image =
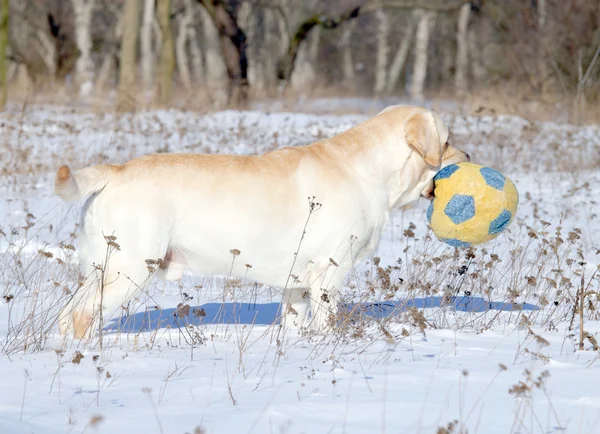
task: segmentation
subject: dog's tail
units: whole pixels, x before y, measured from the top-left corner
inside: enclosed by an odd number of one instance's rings
[[[67,165],[63,165],[58,170],[55,179],[55,183],[54,190],[57,195],[67,202],[76,201],[89,196],[103,189],[109,182],[111,173],[116,169],[112,166],[108,165],[98,165],[85,168],[73,173]]]

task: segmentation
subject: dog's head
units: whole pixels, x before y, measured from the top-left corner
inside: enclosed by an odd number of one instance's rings
[[[382,111],[379,116],[387,113],[386,117],[390,118],[395,124],[400,126],[400,133],[405,144],[414,151],[415,156],[420,160],[420,176],[418,188],[422,188],[421,195],[427,198],[433,198],[433,175],[442,168],[455,163],[470,161],[470,155],[455,148],[449,142],[449,132],[441,117],[434,111],[419,107],[403,106],[391,106]]]
[[[432,169],[437,170],[451,164],[470,160],[470,156],[466,152],[460,151],[453,147],[449,142],[449,133],[447,128],[437,113],[427,110],[422,110],[414,113],[407,118],[404,125],[404,129],[406,140],[409,146],[419,153],[423,159]]]

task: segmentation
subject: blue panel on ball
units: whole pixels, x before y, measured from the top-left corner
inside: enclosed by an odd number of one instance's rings
[[[441,239],[441,241],[442,241],[449,245],[453,247],[469,247],[470,245],[470,243],[466,242],[456,239]]]
[[[426,215],[427,219],[431,224],[431,220],[434,208],[433,207],[433,201],[435,200],[431,200],[431,201],[427,210]]]
[[[499,172],[495,170],[488,167],[484,167],[480,169],[480,172],[483,177],[488,185],[501,191],[504,189],[505,181],[505,177]]]
[[[503,231],[506,227],[510,221],[512,216],[511,212],[507,210],[503,210],[497,218],[490,223],[489,230],[489,234],[497,234]]]
[[[451,219],[454,224],[460,224],[474,217],[475,213],[475,205],[474,198],[471,196],[455,194],[449,201],[444,211],[447,216]]]
[[[437,180],[448,178],[455,172],[460,168],[457,164],[453,164],[448,166],[447,166],[439,171],[434,177],[434,181],[439,181]]]

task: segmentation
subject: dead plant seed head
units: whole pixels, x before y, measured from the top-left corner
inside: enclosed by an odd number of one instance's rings
[[[94,428],[98,426],[104,419],[104,416],[100,415],[95,415],[91,417],[89,421],[89,426],[93,427]]]
[[[75,364],[79,365],[85,356],[79,351],[75,351],[75,352],[72,358],[72,363]]]
[[[190,312],[190,305],[188,304],[179,303],[173,315],[177,318],[183,318],[188,316]]]

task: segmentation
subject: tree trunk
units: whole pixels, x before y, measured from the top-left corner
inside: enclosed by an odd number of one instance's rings
[[[191,76],[187,49],[187,45],[189,33],[188,30],[193,24],[193,11],[192,6],[189,1],[185,3],[183,16],[180,22],[180,27],[176,41],[176,51],[177,67],[183,86],[187,89],[191,89]]]
[[[264,70],[264,51],[263,46],[264,26],[261,25],[261,20],[262,8],[251,7],[250,3],[246,2],[242,4],[238,13],[238,19],[240,24],[243,28],[248,41],[248,48],[247,52],[248,62],[248,82],[251,90],[255,93],[263,93],[267,86],[266,84]]]
[[[222,53],[219,32],[207,10],[202,5],[200,8],[202,22],[206,73],[206,86],[210,97],[215,107],[220,108],[224,107],[229,101],[229,81],[227,68]]]
[[[8,65],[7,54],[8,39],[9,19],[9,0],[1,0],[0,9],[0,110],[4,110],[6,104],[8,83],[7,76]]]
[[[205,69],[203,60],[203,56],[202,52],[201,47],[198,41],[198,37],[197,33],[195,29],[190,29],[190,35],[189,33],[190,43],[191,61],[192,69],[192,73],[194,82],[199,83],[203,81],[205,76]]]
[[[455,72],[455,90],[458,95],[463,95],[468,92],[468,81],[467,76],[469,64],[468,63],[468,24],[471,11],[471,7],[469,3],[465,3],[460,9],[458,18],[457,41],[457,50]]]
[[[248,40],[248,79],[250,87],[255,94],[262,96],[276,88],[278,79],[277,74],[277,63],[281,49],[281,41],[286,37],[280,33],[281,26],[278,12],[271,8],[256,8],[247,14],[247,28],[246,33]]]
[[[451,88],[454,89],[455,71],[457,52],[456,44],[457,32],[457,22],[458,12],[455,14],[447,14],[441,18],[439,24],[436,20],[435,30],[438,35],[436,39],[436,65],[434,69],[436,73],[436,83],[447,88],[448,83],[451,82]]]
[[[37,29],[35,33],[38,44],[34,44],[47,69],[51,82],[55,81],[57,70],[57,53],[55,41],[46,30]]]
[[[320,15],[316,15],[312,16],[300,23],[291,36],[287,46],[287,52],[279,62],[278,73],[279,78],[284,81],[285,86],[289,83],[292,74],[296,64],[296,59],[303,44],[303,41],[309,37],[315,27],[328,29],[332,29],[336,28],[344,22],[358,17],[360,11],[360,7],[356,7],[336,19]]]
[[[481,41],[482,36],[480,31],[472,28],[469,28],[467,32],[468,38],[468,51],[470,55],[470,64],[471,76],[476,84],[484,81],[487,75],[486,64],[488,64],[487,59],[494,58],[494,52],[491,47]]]
[[[174,42],[170,24],[171,0],[157,0],[157,14],[162,36],[162,42],[158,70],[158,99],[161,104],[166,104],[170,97],[172,85],[172,76],[174,71],[175,65]]]
[[[417,101],[422,101],[424,98],[423,90],[427,72],[428,50],[430,31],[436,16],[436,11],[421,11],[416,33],[415,56],[411,89],[411,97]]]
[[[245,34],[239,26],[234,16],[223,0],[198,0],[202,5],[216,27],[221,38],[221,42],[222,58],[224,59],[232,86],[232,100],[238,103],[245,103],[247,99],[247,72],[248,68],[247,57],[247,39]]]
[[[354,60],[352,54],[351,38],[356,26],[356,21],[352,20],[345,24],[340,42],[342,53],[342,68],[344,84],[345,86],[350,88],[355,85],[355,69]]]
[[[120,66],[119,85],[117,107],[118,110],[129,111],[135,108],[136,59],[139,19],[139,0],[126,0],[125,2],[120,57]]]
[[[264,10],[264,15],[263,19],[265,32],[265,41],[263,57],[265,80],[265,90],[269,91],[277,88],[278,82],[277,70],[278,66],[278,60],[282,51],[282,41],[286,39],[286,33],[281,31],[282,28],[281,17],[275,9],[268,8]]]
[[[160,51],[160,47],[162,47],[162,31],[159,24],[158,19],[156,13],[152,22],[152,31],[154,39],[154,46],[155,56],[158,56],[158,52]],[[156,67],[156,60],[154,66]],[[153,79],[154,81],[154,76]]]
[[[389,26],[388,17],[383,9],[379,8],[375,14],[378,22],[377,31],[377,50],[375,70],[375,74],[374,91],[375,95],[380,95],[385,90],[387,79],[387,68],[389,53],[389,46],[388,42]]]
[[[110,52],[106,53],[102,61],[102,63],[98,73],[98,76],[96,82],[96,92],[99,93],[107,88],[107,84],[110,80],[111,76],[115,67],[115,53],[111,50]]]
[[[91,57],[92,42],[91,37],[91,20],[94,7],[94,0],[72,0],[72,3],[75,16],[75,36],[77,47],[80,52],[75,65],[75,81],[79,88],[79,92],[81,96],[86,96],[92,91],[94,76],[94,63]]]
[[[291,78],[291,86],[295,93],[310,93],[314,89],[316,78],[316,73],[315,66],[317,61],[320,39],[321,27],[316,27],[311,32],[307,39],[302,45],[299,50]]]
[[[547,13],[547,0],[538,0],[537,4],[538,10],[538,41],[539,47],[537,50],[537,64],[539,84],[540,91],[544,94],[548,92],[553,87],[552,78],[552,69],[548,61],[548,51],[551,44],[549,40],[549,36],[552,32],[548,32]]]
[[[195,3],[191,0],[184,0],[185,7],[191,9],[192,18],[192,22],[188,29],[189,46],[191,57],[191,65],[193,81],[197,83],[201,82],[204,78],[204,68],[201,48],[198,39],[198,33],[196,29],[196,23],[194,19]]]
[[[145,91],[152,91],[154,75],[154,54],[152,44],[152,35],[153,23],[155,15],[155,0],[144,0],[143,18],[140,32],[141,66],[142,83]]]
[[[406,63],[406,62],[411,45],[416,24],[419,19],[418,14],[413,12],[410,18],[398,50],[392,61],[390,66],[387,87],[387,92],[392,92],[395,88]]]
[[[108,40],[104,42],[110,47],[106,52],[99,71],[96,82],[96,92],[99,93],[106,89],[107,83],[114,74],[116,59],[118,54],[116,45],[116,41],[121,40],[123,32],[124,15],[120,14],[114,29],[114,33],[107,38]]]

